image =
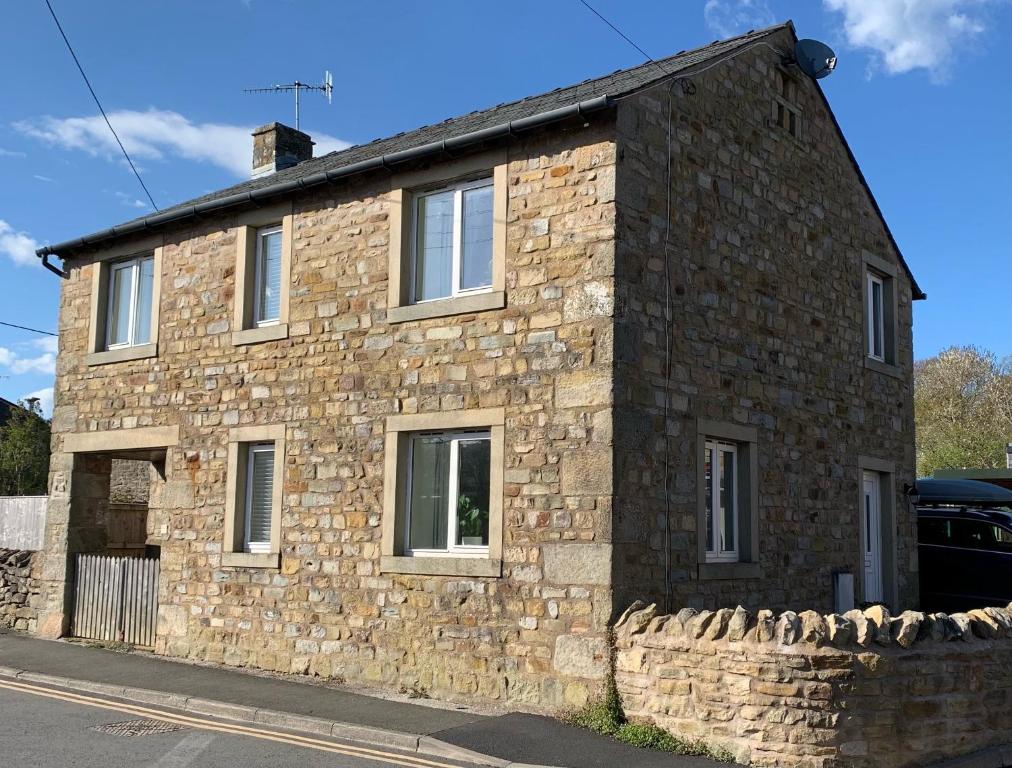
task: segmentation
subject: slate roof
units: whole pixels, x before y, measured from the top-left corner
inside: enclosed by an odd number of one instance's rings
[[[311,159],[289,168],[219,190],[126,222],[106,230],[62,243],[41,248],[36,253],[41,257],[52,254],[64,257],[83,247],[164,224],[176,214],[180,219],[193,212],[193,206],[224,201],[228,198],[316,176],[396,153],[459,137],[595,99],[621,97],[649,87],[673,75],[718,60],[723,56],[783,30],[789,30],[796,40],[793,22],[785,22],[723,40],[657,60],[540,94],[509,102]],[[821,88],[817,88],[857,174],[912,284],[914,299],[926,299],[904,258],[833,112]]]
[[[616,71],[608,75],[492,107],[311,159],[289,168],[204,195],[118,225],[114,229],[127,229],[153,216],[162,218],[186,211],[196,204],[205,203],[344,167],[392,153],[423,146],[430,143],[457,137],[603,96],[618,97],[632,93],[676,73],[718,58],[729,52],[784,29],[793,27],[790,21],[741,35],[630,68]],[[76,240],[39,250],[62,254],[81,246]],[[89,241],[111,239],[102,232],[82,238]]]

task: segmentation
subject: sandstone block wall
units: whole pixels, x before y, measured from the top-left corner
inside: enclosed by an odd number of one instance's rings
[[[112,461],[112,467],[110,475],[110,502],[120,504],[147,505],[149,496],[151,465],[149,461],[140,461],[116,459]]]
[[[73,497],[104,486],[84,462],[61,452],[63,436],[70,432],[179,425],[180,445],[168,451],[165,480],[153,480],[148,535],[162,543],[158,653],[392,686],[420,685],[439,698],[475,697],[540,706],[579,704],[600,685],[607,655],[606,627],[612,612],[610,586],[612,325],[614,253],[614,145],[608,116],[586,128],[563,129],[512,144],[509,150],[505,309],[393,324],[386,320],[391,179],[381,174],[318,190],[295,201],[288,339],[243,346],[232,345],[237,219],[223,216],[166,234],[163,247],[158,358],[90,367],[85,363],[93,259],[73,260],[61,293],[61,353],[56,385],[51,542],[65,536]],[[385,420],[388,415],[492,407],[506,410],[503,569],[501,579],[381,573]],[[228,428],[254,424],[287,424],[280,569],[222,568]]]
[[[36,553],[31,551],[0,549],[0,627],[34,632],[37,627],[38,610],[41,602],[40,583],[35,572]]]
[[[742,608],[712,611],[685,609],[674,615],[658,615],[655,607],[636,604],[622,616],[616,628],[616,679],[628,717],[648,721],[684,736],[724,745],[744,764],[793,768],[912,768],[1012,741],[1012,608],[988,608],[950,616],[909,611],[893,618],[881,607],[849,612],[844,616],[762,610],[754,614]]]
[[[896,595],[884,598],[895,605],[917,605],[916,522],[900,489],[914,478],[911,285],[868,194],[859,181],[817,85],[801,75],[796,81],[803,128],[799,138],[788,134],[771,120],[771,106],[778,87],[776,56],[760,45],[681,85],[665,83],[620,102],[617,119],[618,152],[616,244],[615,583],[618,609],[637,598],[663,601],[666,575],[671,583],[672,606],[717,607],[742,602],[749,607],[833,609],[833,572],[852,571],[860,588],[862,568],[859,532],[860,455],[895,463]],[[753,578],[702,575],[697,550],[696,420],[700,418],[754,428],[758,431],[759,510],[758,575]],[[898,364],[893,376],[865,367],[862,253],[866,251],[898,266]],[[769,42],[788,51],[793,43],[786,31]],[[670,565],[666,565],[665,540],[670,539]]]

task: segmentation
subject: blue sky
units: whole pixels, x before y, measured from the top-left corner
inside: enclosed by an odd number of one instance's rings
[[[245,95],[242,88],[295,80],[318,82],[326,68],[334,71],[335,97],[331,107],[316,93],[303,97],[302,126],[328,151],[638,64],[642,57],[575,0],[388,2],[267,2],[263,0],[162,0],[146,2],[51,0],[86,70],[160,207],[244,179],[250,156],[250,127],[273,120],[294,121],[289,95]],[[1012,47],[1012,0],[593,0],[593,4],[655,58],[791,17],[800,35],[830,42],[839,55],[838,71],[822,83],[901,248],[930,299],[915,307],[915,353],[919,359],[954,344],[976,344],[1003,356],[1012,355],[1012,328],[1006,310],[1012,279],[1012,248],[1008,231],[1012,153],[1008,139],[1012,108],[1005,49]],[[0,123],[0,320],[55,330],[59,282],[30,256],[36,246],[88,233],[150,211],[141,190],[118,154],[41,0],[8,4],[0,34],[0,67],[5,84]],[[52,340],[0,326],[0,395],[12,400],[32,394],[50,398],[55,355]]]

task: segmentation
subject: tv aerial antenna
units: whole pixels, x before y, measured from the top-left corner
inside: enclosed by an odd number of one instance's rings
[[[269,87],[244,89],[244,93],[252,94],[290,92],[295,91],[295,129],[300,130],[300,95],[302,91],[320,91],[326,96],[328,104],[332,103],[333,82],[331,71],[326,71],[322,82],[318,85],[313,85],[296,80],[292,83],[275,85]]]

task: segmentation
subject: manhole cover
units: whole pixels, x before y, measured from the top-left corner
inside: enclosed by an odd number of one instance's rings
[[[149,719],[134,720],[117,722],[92,727],[92,730],[113,735],[130,737],[172,732],[183,729],[184,726],[164,721]]]

